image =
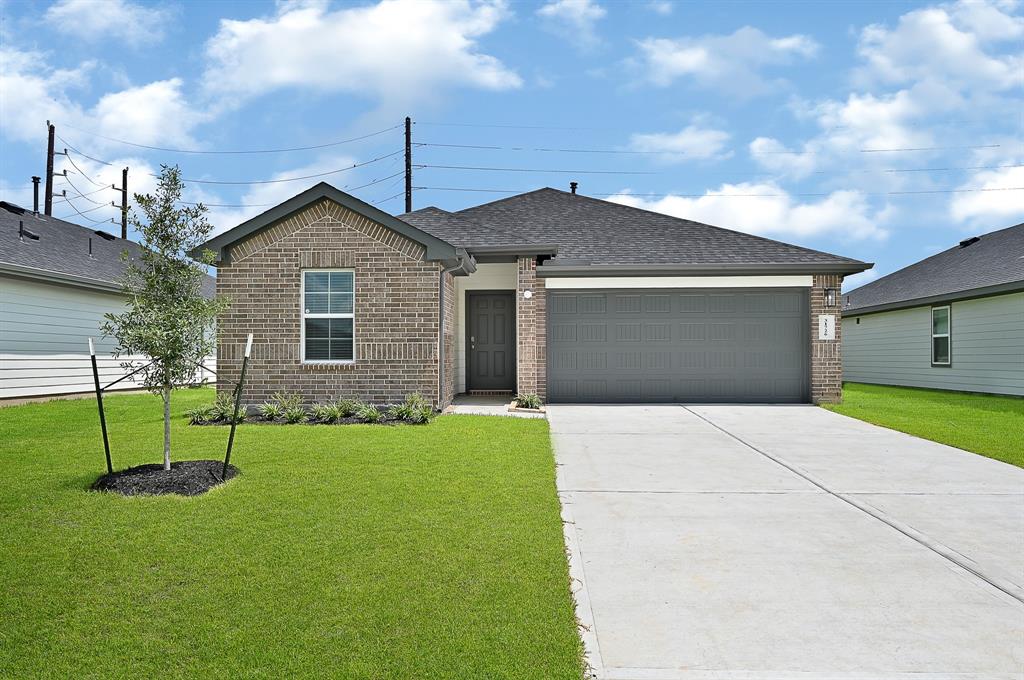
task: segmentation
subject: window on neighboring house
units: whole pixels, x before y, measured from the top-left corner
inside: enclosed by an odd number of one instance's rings
[[[354,361],[354,272],[350,270],[303,270],[302,275],[302,361],[309,363]]]
[[[946,306],[932,308],[932,365],[949,366],[951,362],[951,308]]]

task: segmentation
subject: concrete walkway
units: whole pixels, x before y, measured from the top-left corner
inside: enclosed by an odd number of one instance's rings
[[[769,679],[1024,678],[1024,469],[806,406],[553,405],[548,407],[576,595],[589,658],[598,678],[653,680],[676,678],[758,680]]]

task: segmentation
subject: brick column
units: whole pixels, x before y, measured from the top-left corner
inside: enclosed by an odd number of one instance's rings
[[[538,278],[536,257],[520,257],[517,261],[516,319],[517,323],[517,378],[516,389],[519,394],[535,393],[546,399],[546,293],[543,279]],[[528,289],[534,294],[528,299],[522,294]]]
[[[814,403],[838,403],[842,401],[842,353],[841,336],[842,328],[840,299],[842,276],[837,274],[813,275],[813,283],[810,292],[811,370],[811,398]],[[819,340],[819,318],[821,314],[835,315],[835,340]],[[835,307],[825,307],[825,288],[835,288]]]

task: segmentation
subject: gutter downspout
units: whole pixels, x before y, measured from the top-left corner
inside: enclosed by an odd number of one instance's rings
[[[438,364],[438,410],[443,409],[445,386],[445,347],[444,343],[445,323],[445,275],[461,269],[465,269],[472,260],[470,255],[463,249],[458,249],[456,253],[457,263],[449,267],[442,268],[439,274],[439,303]]]

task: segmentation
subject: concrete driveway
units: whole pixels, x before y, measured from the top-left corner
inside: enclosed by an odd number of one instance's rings
[[[597,677],[635,680],[813,678],[857,679],[1024,678],[1024,470],[809,406],[551,405],[549,411],[574,584],[588,655]]]

